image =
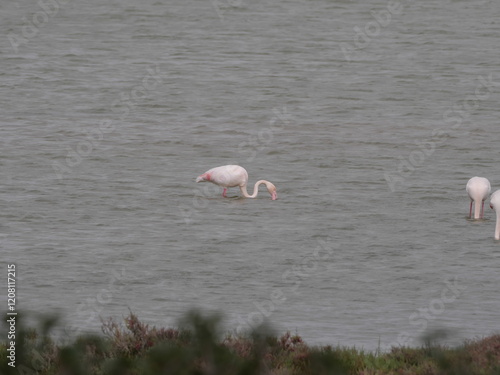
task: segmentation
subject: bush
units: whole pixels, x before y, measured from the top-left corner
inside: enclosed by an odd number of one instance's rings
[[[131,311],[120,325],[111,319],[102,322],[103,336],[79,336],[69,345],[56,345],[51,339],[49,333],[58,320],[53,317],[43,319],[39,332],[24,327],[22,318],[18,314],[16,341],[16,369],[8,365],[8,343],[0,344],[0,374],[75,375],[162,375],[255,375],[259,374],[284,375],[362,374],[367,375],[398,374],[447,375],[456,374],[479,375],[500,374],[500,334],[480,340],[468,341],[458,348],[448,348],[429,344],[421,348],[399,347],[386,354],[365,353],[354,348],[310,347],[298,336],[287,332],[280,337],[271,334],[269,329],[261,327],[248,336],[220,335],[221,318],[218,314],[204,315],[198,311],[191,311],[181,321],[178,329],[152,327],[141,322]]]

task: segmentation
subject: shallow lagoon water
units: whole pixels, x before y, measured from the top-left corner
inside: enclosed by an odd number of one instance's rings
[[[448,344],[492,333],[498,329],[500,244],[493,239],[495,215],[488,207],[483,221],[467,221],[469,204],[464,185],[475,174],[489,178],[495,191],[500,185],[498,163],[500,68],[497,44],[500,7],[495,1],[399,2],[400,8],[389,13],[389,2],[377,0],[366,4],[344,1],[177,1],[169,5],[156,1],[62,2],[44,19],[41,7],[25,0],[1,5],[0,94],[4,103],[0,125],[0,163],[2,182],[0,193],[0,234],[2,262],[16,264],[18,271],[18,310],[40,312],[60,311],[69,334],[99,330],[100,318],[125,316],[130,309],[151,325],[173,325],[191,306],[224,313],[228,331],[255,326],[265,316],[277,331],[295,331],[311,344],[354,345],[372,350],[394,344],[419,345],[419,337],[432,328],[449,330]],[[239,163],[249,171],[250,184],[264,178],[277,185],[279,200],[272,202],[263,188],[257,199],[241,199],[236,188],[224,200],[215,186],[194,183],[195,177],[214,166]],[[27,35],[26,22],[38,19],[37,33]],[[13,45],[13,35],[24,38],[22,44]]]

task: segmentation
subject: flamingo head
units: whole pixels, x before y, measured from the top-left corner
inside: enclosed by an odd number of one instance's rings
[[[210,181],[210,174],[206,173],[203,174],[197,177],[196,181],[197,183],[200,182]]]
[[[496,213],[499,214],[500,212],[499,208],[500,206],[500,190],[497,190],[491,195],[490,200],[490,208],[498,212]]]
[[[269,182],[266,185],[268,191],[271,195],[271,199],[274,200],[278,199],[277,198],[277,194],[275,185]]]

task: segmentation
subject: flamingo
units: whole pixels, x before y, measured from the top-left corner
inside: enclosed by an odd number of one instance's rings
[[[243,167],[236,165],[227,165],[210,169],[208,171],[197,177],[196,182],[205,182],[207,181],[223,187],[223,197],[226,197],[227,188],[232,187],[239,187],[244,197],[249,198],[255,198],[258,194],[258,188],[260,184],[265,184],[268,191],[271,195],[272,200],[277,200],[276,186],[267,180],[260,180],[255,183],[253,194],[249,195],[247,191],[248,175],[247,171]]]
[[[500,190],[496,190],[492,195],[490,199],[490,208],[495,210],[496,211],[497,221],[496,219],[495,238],[496,240],[500,240]]]
[[[469,180],[466,186],[466,190],[471,200],[470,205],[470,210],[469,217],[472,218],[472,205],[474,202],[474,219],[483,218],[484,214],[484,202],[487,198],[491,190],[491,186],[489,181],[485,178],[476,176]]]

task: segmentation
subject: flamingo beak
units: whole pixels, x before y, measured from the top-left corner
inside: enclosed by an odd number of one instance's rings
[[[275,191],[271,193],[271,198],[272,200],[276,200],[277,199],[277,195],[276,191]]]
[[[206,181],[205,180],[202,175],[200,176],[198,176],[196,180],[197,183],[200,182]]]
[[[493,206],[490,202],[490,208],[493,209],[495,208]]]

